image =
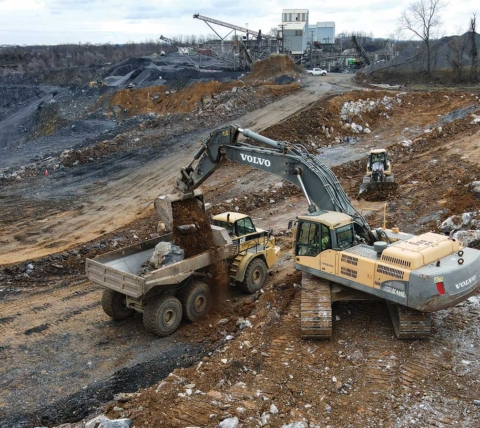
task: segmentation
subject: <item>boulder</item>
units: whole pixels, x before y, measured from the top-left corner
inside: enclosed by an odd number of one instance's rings
[[[158,269],[159,267],[174,263],[183,260],[184,256],[184,251],[179,247],[174,245],[170,242],[162,242],[157,243],[154,252],[150,260],[150,264],[153,268]]]

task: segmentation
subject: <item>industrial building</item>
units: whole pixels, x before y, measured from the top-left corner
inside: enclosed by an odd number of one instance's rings
[[[303,56],[307,54],[308,58],[313,50],[322,49],[327,46],[333,46],[335,39],[335,22],[318,22],[314,24],[309,24],[309,9],[284,9],[282,12],[282,23],[277,27],[278,37],[281,41],[283,51],[287,52],[293,56]]]
[[[278,29],[278,38],[282,40],[284,50],[294,55],[302,55],[305,51],[307,47],[308,18],[309,12],[307,9],[284,9],[282,12],[282,22]]]
[[[335,22],[318,22],[312,25],[308,25],[308,37],[309,41],[313,42],[317,42],[319,44],[335,44]]]
[[[376,56],[366,52],[357,40],[353,40],[355,48],[352,52],[342,51],[341,47],[335,46],[335,22],[317,22],[313,24],[309,24],[309,9],[282,9],[281,24],[276,27],[275,31],[265,34],[261,30],[257,31],[201,15],[197,13],[192,17],[204,21],[219,39],[192,46],[162,36],[159,38],[188,57],[194,67],[198,69],[202,68],[203,57],[207,59],[209,66],[213,66],[211,59],[217,57],[219,67],[224,67],[227,63],[233,70],[245,70],[250,68],[255,61],[262,60],[274,53],[285,53],[291,56],[296,63],[309,67],[319,67],[324,68],[328,71],[343,71],[347,68],[358,68],[364,64],[368,65],[376,60]],[[215,25],[231,30],[223,36],[211,26]],[[381,52],[384,58],[389,56]]]

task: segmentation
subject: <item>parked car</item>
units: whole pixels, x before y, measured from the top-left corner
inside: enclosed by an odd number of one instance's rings
[[[318,68],[314,68],[310,70],[306,70],[308,74],[312,76],[315,75],[319,75],[323,76],[327,75],[327,71],[324,69]]]

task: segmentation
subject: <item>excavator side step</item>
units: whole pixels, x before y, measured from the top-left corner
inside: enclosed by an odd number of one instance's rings
[[[301,337],[304,339],[330,339],[332,335],[332,317],[330,282],[307,273],[302,273],[301,306]]]
[[[389,302],[387,302],[390,313],[397,338],[402,339],[428,339],[431,334],[431,317],[430,313],[421,312],[410,308]]]

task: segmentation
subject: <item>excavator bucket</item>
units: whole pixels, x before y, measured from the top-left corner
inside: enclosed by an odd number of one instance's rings
[[[163,195],[156,198],[155,203],[154,201],[155,208],[161,220],[165,225],[166,229],[173,231],[173,216],[172,203],[180,202],[186,200],[194,198],[198,199],[204,208],[203,192],[199,189],[197,189],[192,192],[186,193],[179,193]],[[181,225],[177,227],[178,231],[183,234],[194,232],[196,228],[195,224],[190,224],[186,225]]]

